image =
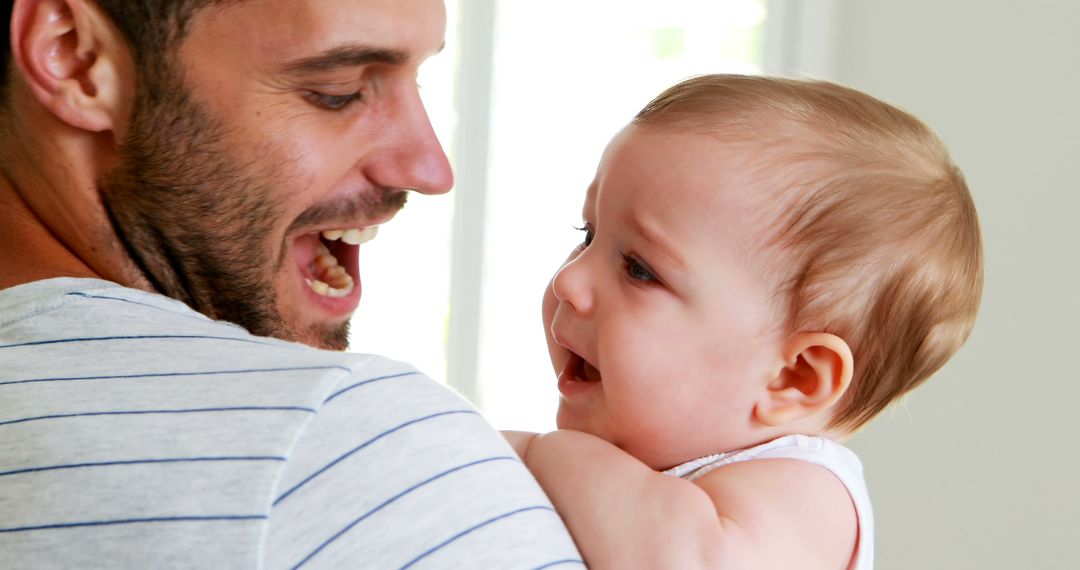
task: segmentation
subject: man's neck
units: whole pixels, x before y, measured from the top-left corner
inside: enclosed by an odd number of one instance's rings
[[[153,289],[126,252],[113,230],[111,222],[98,194],[97,181],[103,171],[115,166],[117,154],[112,132],[89,132],[71,127],[43,109],[24,88],[12,91],[13,102],[0,122],[0,288],[55,277],[95,277],[146,290]]]
[[[10,181],[5,176],[0,176],[0,289],[38,280],[56,277],[101,277],[69,250],[37,217]]]

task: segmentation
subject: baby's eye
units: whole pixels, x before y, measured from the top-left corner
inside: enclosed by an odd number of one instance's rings
[[[658,282],[659,280],[645,264],[629,255],[624,255],[624,261],[626,265],[626,271],[629,278],[635,281],[646,283]]]
[[[340,110],[351,104],[362,100],[362,93],[358,92],[342,95],[334,95],[316,92],[310,92],[305,95],[305,99],[310,103],[325,110],[336,111]]]
[[[578,248],[584,249],[590,246],[592,242],[594,237],[594,233],[592,227],[587,223],[584,227],[575,227],[576,230],[586,233],[585,234],[583,241]]]

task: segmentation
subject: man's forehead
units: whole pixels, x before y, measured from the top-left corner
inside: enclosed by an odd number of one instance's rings
[[[242,2],[225,3],[201,10],[193,19],[189,38],[202,32],[213,42],[239,43],[248,51],[261,59],[280,62],[296,60],[358,46],[395,53],[400,61],[390,63],[418,62],[440,50],[443,46],[445,30],[445,10],[442,0],[249,0]]]

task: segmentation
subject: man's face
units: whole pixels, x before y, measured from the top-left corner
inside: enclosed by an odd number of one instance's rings
[[[404,205],[407,188],[431,195],[448,191],[453,181],[449,166],[420,101],[416,79],[419,64],[442,47],[446,15],[441,0],[250,0],[199,10],[191,22],[170,76],[140,92],[130,126],[122,130],[121,165],[101,180],[105,202],[128,252],[159,291],[182,300],[206,315],[238,323],[252,332],[339,350],[346,347],[348,320],[360,300],[359,245]]]

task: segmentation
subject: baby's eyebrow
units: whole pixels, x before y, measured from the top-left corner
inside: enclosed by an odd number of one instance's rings
[[[641,220],[638,216],[635,215],[630,217],[630,222],[631,228],[653,247],[666,257],[675,265],[680,269],[686,270],[688,266],[679,251],[668,242],[662,238],[660,234],[651,228]]]

